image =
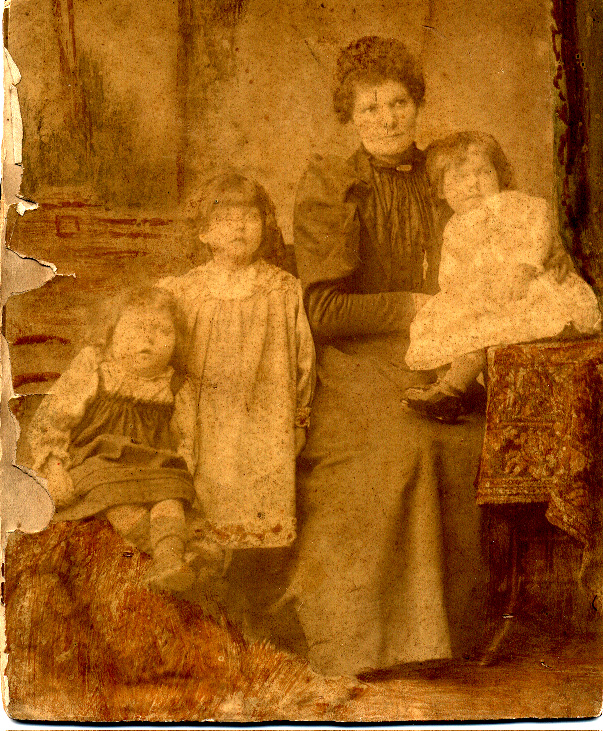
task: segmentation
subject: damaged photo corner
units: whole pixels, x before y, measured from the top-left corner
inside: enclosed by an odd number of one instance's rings
[[[138,0],[13,0],[4,7],[4,105],[2,159],[2,532],[6,645],[2,663],[6,727],[44,728],[44,723],[197,722],[464,723],[471,729],[490,719],[551,719],[538,728],[597,727],[602,695],[600,422],[603,376],[598,299],[602,290],[601,208],[603,13],[588,2],[417,0],[355,3],[351,0],[184,0],[146,4]]]

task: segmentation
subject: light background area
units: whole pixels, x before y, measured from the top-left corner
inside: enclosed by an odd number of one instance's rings
[[[275,201],[287,242],[291,243],[292,208],[296,184],[312,152],[350,154],[358,142],[349,129],[341,128],[333,116],[331,98],[333,72],[338,49],[359,37],[374,34],[402,39],[422,61],[427,81],[427,97],[419,132],[419,146],[454,131],[470,128],[494,134],[515,166],[520,187],[530,193],[551,196],[553,161],[550,9],[544,0],[212,0],[191,5],[191,18],[184,25],[174,0],[45,0],[13,0],[9,26],[9,48],[24,77],[19,88],[25,119],[25,193],[41,201],[77,191],[111,206],[178,212],[201,178],[223,164],[239,167],[265,184]]]

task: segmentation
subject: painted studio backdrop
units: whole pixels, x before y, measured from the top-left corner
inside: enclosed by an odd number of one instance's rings
[[[198,182],[225,163],[240,168],[265,185],[274,202],[287,245],[292,244],[292,218],[295,187],[311,153],[352,153],[358,141],[340,125],[332,111],[333,72],[338,49],[362,35],[376,34],[403,39],[424,64],[428,92],[420,124],[420,145],[463,128],[493,133],[513,163],[523,191],[550,198],[553,186],[553,105],[551,81],[550,20],[546,3],[540,0],[492,2],[426,0],[353,2],[246,0],[119,2],[14,0],[9,17],[8,47],[23,76],[18,88],[24,122],[23,195],[40,203],[40,210],[8,224],[9,245],[21,253],[54,263],[61,274],[75,274],[75,278],[57,278],[44,288],[19,298],[9,305],[8,332],[14,347],[13,375],[32,384],[36,373],[58,373],[79,346],[79,332],[90,297],[109,294],[140,269],[154,277],[186,269],[192,243],[179,223]],[[66,340],[35,347],[17,345],[25,337],[51,334]]]

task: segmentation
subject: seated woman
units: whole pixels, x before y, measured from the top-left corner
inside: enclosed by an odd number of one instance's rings
[[[308,643],[310,662],[325,674],[357,674],[398,664],[452,658],[480,640],[480,607],[485,575],[480,547],[480,517],[473,490],[481,447],[483,418],[470,413],[462,424],[448,425],[426,419],[403,405],[404,389],[435,381],[435,373],[409,371],[404,361],[416,302],[436,292],[442,216],[427,179],[424,153],[415,146],[416,122],[426,92],[422,73],[404,45],[396,40],[368,36],[348,46],[339,56],[334,103],[340,122],[351,121],[363,144],[349,160],[314,158],[299,184],[294,223],[296,255],[310,323],[317,341],[318,383],[298,491],[301,523],[296,563],[287,596],[292,597]]]

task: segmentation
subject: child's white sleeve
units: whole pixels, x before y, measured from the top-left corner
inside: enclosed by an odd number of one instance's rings
[[[441,256],[438,277],[438,283],[441,291],[445,291],[463,289],[463,283],[466,283],[467,271],[467,266],[463,267],[456,254],[455,249],[458,245],[457,239],[463,234],[460,225],[454,225],[452,220],[444,229]]]
[[[522,235],[522,240],[515,249],[519,263],[526,264],[535,268],[540,272],[544,271],[545,265],[552,255],[561,245],[553,220],[552,210],[546,200],[542,198],[527,198],[527,209],[523,212],[527,219],[527,236]]]
[[[195,439],[198,396],[198,387],[193,379],[188,378],[176,394],[174,412],[171,425],[176,439],[176,451],[184,459],[191,474],[195,472],[197,459],[196,454]]]
[[[97,393],[99,381],[97,356],[93,348],[88,347],[82,350],[74,359],[68,368],[55,383],[40,405],[30,424],[28,438],[33,454],[33,469],[44,475],[47,462],[51,456],[61,461],[65,468],[70,469],[68,449],[72,429],[82,420],[87,406]]]
[[[316,360],[314,343],[309,324],[304,308],[301,284],[297,281],[296,343],[297,349],[297,397],[295,426],[306,428],[309,424],[310,410],[316,382]]]

